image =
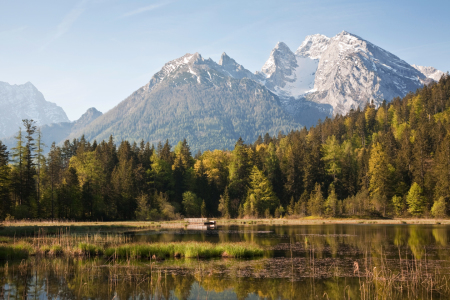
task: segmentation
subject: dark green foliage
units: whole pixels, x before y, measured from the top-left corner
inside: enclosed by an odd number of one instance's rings
[[[84,137],[66,142],[60,147],[53,144],[47,157],[40,157],[34,142],[32,122],[24,122],[27,133],[26,141],[20,131],[17,137],[17,145],[9,152],[0,141],[0,218],[50,218],[84,220],[171,220],[182,216],[199,217],[277,217],[286,215],[290,217],[312,215],[330,217],[348,215],[385,216],[449,216],[450,184],[450,79],[447,75],[439,83],[429,85],[402,99],[395,99],[389,104],[384,103],[378,108],[371,106],[351,111],[348,115],[325,120],[314,127],[275,136],[253,137],[255,143],[245,144],[242,138],[237,138],[232,151],[226,150],[205,151],[192,157],[191,147],[184,138],[172,149],[169,138],[157,143],[156,149],[149,143],[141,140],[139,144],[123,140],[117,147],[112,136],[106,141],[89,143]]]

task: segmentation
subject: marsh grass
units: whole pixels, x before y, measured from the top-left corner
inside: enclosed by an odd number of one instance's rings
[[[92,257],[96,256],[100,256],[103,255],[104,251],[103,247],[96,245],[88,243],[80,243],[77,248],[80,252],[73,252],[76,253],[80,253],[86,256]]]
[[[179,257],[192,258],[212,258],[219,257],[242,258],[249,258],[261,256],[264,254],[263,249],[257,245],[240,243],[215,244],[203,242],[202,243],[194,242],[181,242],[177,243],[165,243],[143,244],[138,244],[124,245],[116,247],[111,247],[105,250],[105,255],[109,257],[134,258],[154,258],[158,259]]]
[[[5,243],[9,243],[13,240],[9,237],[6,237],[0,236],[0,244]]]
[[[0,259],[4,260],[12,258],[25,258],[32,254],[56,256],[62,255],[69,256],[99,257],[104,256],[111,258],[142,259],[148,258],[152,259],[179,258],[216,258],[220,257],[241,258],[250,258],[263,256],[264,251],[261,247],[254,244],[246,243],[224,243],[216,244],[205,242],[185,242],[163,243],[131,243],[131,238],[123,234],[90,234],[80,235],[71,233],[69,228],[61,229],[55,233],[49,234],[46,230],[40,229],[33,238],[28,237],[22,238],[6,239],[10,243],[5,245],[2,249],[4,254],[0,254]]]
[[[34,249],[31,245],[27,243],[22,242],[12,245],[1,245],[0,248],[0,260],[8,260],[25,259],[29,257],[29,255],[30,255],[34,253]]]

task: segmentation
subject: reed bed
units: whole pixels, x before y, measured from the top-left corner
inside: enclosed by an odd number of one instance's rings
[[[105,250],[105,255],[109,257],[136,258],[166,258],[171,257],[200,258],[227,257],[238,258],[251,258],[261,256],[264,254],[264,250],[260,247],[254,244],[240,243],[213,244],[204,242],[200,243],[194,242],[181,242],[179,243],[165,243],[143,244],[138,244],[124,245],[116,247],[111,247]]]
[[[1,245],[0,248],[0,260],[9,260],[20,259],[24,259],[28,258],[29,254],[34,252],[34,251],[30,244],[22,242],[19,243],[11,245]]]
[[[375,266],[370,259],[365,257],[364,268],[365,270],[360,273],[358,263],[355,264],[354,272],[359,278],[360,299],[394,299],[401,298],[405,296],[409,299],[433,299],[433,296],[440,296],[446,298],[450,297],[450,276],[448,266],[445,267],[439,263],[435,264],[431,261],[417,259],[406,255],[403,258],[399,251],[399,265],[393,267],[391,261],[386,258],[382,254]]]
[[[49,234],[44,230],[39,230],[36,234],[34,238],[8,238],[4,243],[0,243],[0,260],[15,259],[23,259],[29,256],[38,255],[61,256],[59,255],[72,256],[97,257],[118,258],[135,259],[152,258],[159,259],[183,257],[188,258],[211,258],[215,257],[248,258],[258,257],[264,255],[264,250],[259,246],[249,243],[226,243],[216,244],[205,242],[150,243],[132,243],[131,238],[122,234],[87,234],[83,235],[71,234],[69,229],[62,229],[56,234]]]

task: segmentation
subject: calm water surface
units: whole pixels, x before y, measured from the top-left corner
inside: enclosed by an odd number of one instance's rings
[[[400,299],[449,299],[449,294],[442,294],[443,286],[429,289],[423,288],[414,294],[405,290],[397,290],[388,297],[383,294],[383,287],[389,279],[386,275],[376,275],[377,282],[371,291],[364,283],[365,273],[381,274],[379,270],[388,270],[395,280],[405,280],[404,273],[425,272],[444,278],[450,277],[450,226],[438,225],[393,225],[359,224],[355,225],[325,225],[281,226],[260,225],[246,226],[222,226],[213,231],[159,230],[126,232],[134,242],[208,241],[213,243],[228,242],[252,242],[267,248],[265,257],[253,260],[223,259],[204,260],[198,259],[172,259],[156,262],[146,260],[113,262],[102,259],[56,258],[31,258],[27,261],[17,262],[0,262],[0,298],[13,299],[235,299],[386,299],[390,297]]]

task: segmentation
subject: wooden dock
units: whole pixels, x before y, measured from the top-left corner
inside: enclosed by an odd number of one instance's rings
[[[184,221],[188,223],[189,223],[186,228],[186,229],[191,230],[204,230],[215,229],[216,225],[216,221],[210,220],[207,218],[185,218]]]

